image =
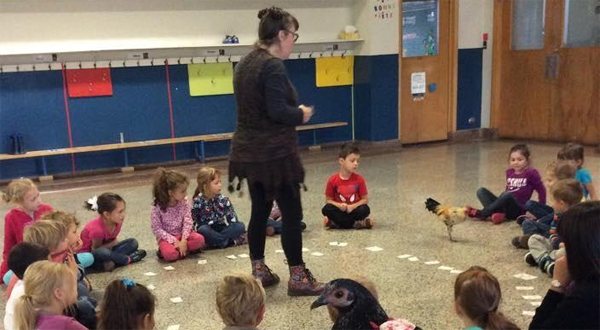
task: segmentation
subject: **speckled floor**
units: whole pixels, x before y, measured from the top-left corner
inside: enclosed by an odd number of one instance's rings
[[[544,295],[550,282],[547,276],[523,263],[524,250],[516,250],[510,243],[511,238],[520,233],[520,228],[513,222],[495,226],[490,223],[471,221],[455,227],[454,235],[458,242],[449,242],[444,226],[424,209],[424,199],[432,197],[444,203],[461,206],[467,204],[478,205],[474,191],[483,185],[496,193],[504,189],[504,172],[507,167],[507,153],[513,141],[496,141],[420,146],[382,153],[365,150],[358,170],[368,182],[371,211],[378,224],[373,230],[353,231],[329,231],[323,229],[320,211],[324,201],[323,192],[326,178],[337,170],[336,148],[304,154],[309,191],[303,194],[304,215],[309,227],[304,233],[305,262],[319,280],[360,275],[370,278],[379,290],[381,304],[390,316],[408,319],[425,329],[461,329],[461,324],[453,311],[453,284],[456,274],[437,268],[445,265],[462,271],[473,265],[483,265],[499,278],[503,289],[504,299],[501,309],[522,328],[527,328],[531,316],[524,316],[522,311],[534,311],[535,307],[521,295]],[[157,329],[165,329],[172,324],[180,324],[180,329],[216,329],[223,328],[214,305],[215,286],[221,277],[231,271],[250,272],[250,260],[241,258],[230,260],[225,256],[248,253],[247,246],[206,252],[172,264],[174,271],[163,270],[167,264],[157,261],[155,240],[150,229],[151,182],[148,177],[111,176],[120,183],[97,184],[90,186],[80,179],[71,188],[55,190],[56,185],[43,187],[43,201],[60,210],[75,212],[83,223],[95,216],[81,207],[84,200],[96,194],[111,190],[121,195],[127,200],[127,217],[120,237],[135,237],[149,252],[147,259],[134,265],[103,274],[91,274],[90,278],[96,288],[101,288],[115,278],[128,277],[147,285],[154,285],[158,303],[156,315]],[[285,282],[267,290],[267,315],[260,327],[264,329],[331,329],[325,308],[311,311],[309,307],[313,298],[291,298],[286,295],[286,286]],[[531,143],[533,165],[543,174],[545,167],[555,156],[560,144]],[[275,251],[281,249],[279,237],[267,239],[266,259],[271,268],[287,280],[287,266],[283,263],[284,255]],[[230,196],[241,219],[248,220],[250,213],[250,202],[247,194],[241,197],[235,194]],[[600,181],[600,156],[591,148],[586,148],[586,165],[596,179]],[[518,273],[527,273],[538,277],[528,282],[512,276]],[[407,253],[420,259],[415,262],[396,257]],[[348,242],[346,247],[329,246],[331,241]],[[534,286],[532,291],[517,291],[515,286]],[[184,303],[174,304],[168,299],[178,295]],[[382,251],[372,252],[365,249],[372,246],[382,247]],[[9,207],[1,205],[0,216],[4,217]],[[439,260],[440,264],[427,266],[424,261]],[[157,273],[154,277],[145,276],[146,271]],[[324,256],[312,256],[311,252],[322,252]],[[196,187],[194,182],[188,191],[190,195]],[[197,264],[200,259],[208,260],[205,265]],[[195,174],[192,170],[189,177],[194,181]],[[198,168],[187,166],[186,170]]]

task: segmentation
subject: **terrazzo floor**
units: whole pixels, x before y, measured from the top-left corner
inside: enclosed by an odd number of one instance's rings
[[[376,221],[375,229],[356,231],[323,230],[320,211],[324,201],[323,191],[327,177],[338,170],[336,148],[304,153],[308,191],[303,193],[304,214],[308,227],[303,236],[305,262],[319,281],[358,275],[371,279],[377,287],[381,304],[390,316],[406,318],[424,329],[461,329],[461,323],[453,310],[453,285],[456,274],[438,267],[443,266],[464,270],[473,265],[484,266],[499,278],[503,291],[502,311],[522,328],[527,328],[531,318],[524,311],[536,311],[531,302],[542,299],[526,300],[522,296],[545,295],[551,279],[537,269],[527,266],[523,260],[524,250],[516,250],[510,243],[511,238],[521,233],[514,221],[495,226],[488,222],[469,221],[455,227],[454,237],[458,242],[450,242],[443,224],[424,208],[425,198],[431,197],[445,204],[461,206],[467,204],[479,206],[475,194],[476,188],[484,186],[497,193],[503,190],[508,151],[514,141],[495,141],[452,144],[438,144],[384,151],[364,148],[358,171],[367,179],[371,211]],[[162,263],[155,257],[156,243],[150,228],[151,177],[138,173],[132,176],[110,175],[100,178],[72,179],[69,188],[56,183],[41,186],[43,201],[57,209],[75,213],[83,224],[96,215],[81,208],[85,199],[108,190],[120,194],[127,202],[127,214],[120,238],[135,237],[149,253],[145,261],[111,272],[88,276],[96,288],[102,288],[113,279],[127,277],[146,285],[153,285],[158,304],[155,317],[157,330],[178,324],[181,329],[219,329],[223,327],[215,310],[215,288],[220,278],[231,271],[250,272],[250,261],[246,258],[227,259],[229,255],[249,254],[247,246],[208,251],[171,264]],[[291,298],[286,295],[286,284],[284,280],[276,287],[267,289],[267,313],[260,329],[330,329],[331,325],[325,308],[310,311],[311,297]],[[543,176],[545,166],[554,159],[561,144],[531,143],[532,164]],[[267,238],[266,259],[272,269],[287,280],[287,270],[281,250],[280,237]],[[239,217],[247,222],[250,214],[250,201],[247,193],[230,195]],[[600,155],[587,147],[585,166],[600,181]],[[199,165],[180,167],[188,173],[192,183],[188,189],[189,197],[195,188],[195,172]],[[512,275],[526,273],[537,277],[530,280],[517,279]],[[332,246],[329,242],[348,242],[346,247]],[[4,203],[0,208],[2,219],[9,208]],[[519,291],[516,286],[531,286],[533,290]],[[184,302],[175,304],[169,300],[180,296]],[[224,161],[212,164],[221,169],[227,165]],[[400,255],[416,256],[419,261],[412,261]],[[383,250],[375,252],[365,249],[375,246]],[[435,260],[441,263],[430,265],[424,263]],[[175,270],[164,270],[165,266],[172,266]],[[151,271],[157,276],[145,276]],[[0,306],[4,310],[4,299]]]

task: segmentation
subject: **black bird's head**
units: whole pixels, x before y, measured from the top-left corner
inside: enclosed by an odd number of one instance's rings
[[[330,282],[326,285],[324,290],[320,296],[311,304],[311,309],[326,305],[330,305],[338,309],[349,307],[355,302],[355,294],[352,289],[356,286],[359,286],[368,292],[368,290],[358,283],[352,280],[344,279],[338,279]]]
[[[436,213],[436,208],[441,204],[435,200],[431,198],[427,198],[426,202],[425,203],[426,209],[433,213]]]

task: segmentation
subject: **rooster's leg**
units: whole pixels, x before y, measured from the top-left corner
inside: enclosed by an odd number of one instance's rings
[[[452,236],[452,226],[447,226],[447,229],[450,241],[454,242],[454,240]]]

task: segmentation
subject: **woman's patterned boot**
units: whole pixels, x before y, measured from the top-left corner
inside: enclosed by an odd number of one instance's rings
[[[263,287],[267,287],[272,286],[277,284],[280,280],[279,276],[272,272],[270,268],[265,264],[264,259],[257,260],[252,260],[252,275],[261,281]]]
[[[290,278],[288,284],[288,296],[315,296],[319,295],[323,292],[325,284],[319,282],[315,279],[310,271],[303,265],[293,266],[289,266],[290,274]]]

